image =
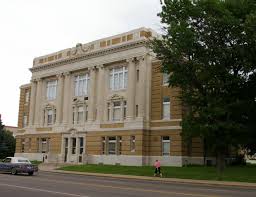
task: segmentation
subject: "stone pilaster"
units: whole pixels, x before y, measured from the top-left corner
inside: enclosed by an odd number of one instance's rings
[[[136,83],[136,68],[134,60],[134,58],[132,58],[127,60],[128,64],[128,88],[127,105],[127,120],[133,120],[135,116],[135,101]]]
[[[64,83],[64,91],[63,108],[63,123],[66,127],[69,121],[69,113],[73,114],[72,113],[72,111],[69,111],[69,107],[71,106],[71,101],[70,103],[71,98],[71,94],[70,90],[71,86],[71,75],[69,72],[65,73],[64,74],[65,78]]]
[[[139,71],[140,75],[139,80],[139,92],[138,99],[139,97],[138,110],[138,117],[140,118],[144,118],[145,116],[145,111],[146,113],[145,107],[146,102],[145,98],[146,90],[146,81],[147,73],[145,57],[143,56],[138,58],[137,58],[139,62]]]
[[[34,121],[35,105],[36,94],[37,88],[37,84],[35,80],[32,80],[31,83],[32,83],[31,88],[30,106],[29,113],[29,126],[33,126],[34,125]]]
[[[97,117],[97,122],[101,122],[103,119],[104,113],[103,115],[104,111],[104,98],[105,84],[104,71],[104,67],[105,66],[102,65],[98,66],[98,71],[97,88],[97,114],[96,119]]]
[[[42,113],[41,114],[42,109],[41,105],[42,107],[42,79],[37,79],[37,88],[36,95],[35,110],[35,115],[34,113],[35,120],[34,122],[35,126],[39,126],[40,125],[40,121]]]
[[[96,69],[94,66],[93,68],[89,68],[90,73],[90,77],[89,98],[88,103],[89,101],[88,110],[88,122],[90,122],[94,121],[95,117],[95,95],[96,91],[95,93],[96,81]]]
[[[63,74],[58,74],[60,75],[57,75],[58,80],[57,95],[57,101],[56,106],[57,106],[56,111],[57,115],[56,113],[56,124],[59,125],[62,123],[63,113],[63,96],[64,82],[64,78]]]

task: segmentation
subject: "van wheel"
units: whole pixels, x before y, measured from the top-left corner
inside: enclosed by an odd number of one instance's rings
[[[12,167],[11,172],[12,175],[16,175],[17,173],[17,171],[14,167],[13,169]]]
[[[33,172],[29,172],[28,175],[31,176],[33,175]]]

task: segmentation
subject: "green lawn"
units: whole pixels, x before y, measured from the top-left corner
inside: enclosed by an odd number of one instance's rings
[[[179,178],[188,179],[214,180],[232,181],[251,182],[256,182],[256,165],[249,165],[247,166],[231,166],[226,168],[221,178],[217,174],[215,167],[196,166],[180,167],[162,167],[163,177]],[[61,170],[72,171],[87,172],[96,173],[119,174],[127,175],[148,176],[153,176],[154,172],[154,168],[149,166],[138,167],[134,166],[123,166],[101,165],[78,165],[74,166],[66,166],[58,169]]]

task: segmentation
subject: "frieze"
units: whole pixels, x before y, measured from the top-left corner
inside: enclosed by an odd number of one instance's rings
[[[112,53],[124,51],[124,50],[136,48],[142,46],[146,46],[146,40],[139,40],[141,41],[137,41],[122,45],[113,47],[108,49],[103,49],[99,51],[91,52],[86,53],[88,54],[83,54],[76,56],[71,56],[71,57],[67,59],[59,60],[55,62],[34,67],[33,67],[29,69],[33,74],[33,72],[37,72],[43,70],[49,69],[63,65],[69,64],[77,62],[84,60],[102,56],[105,55],[111,54]]]

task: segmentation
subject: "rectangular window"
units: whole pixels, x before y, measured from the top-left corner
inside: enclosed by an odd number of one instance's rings
[[[47,125],[52,125],[53,123],[53,118],[54,116],[53,111],[54,110],[50,109],[48,110],[47,111]]]
[[[111,155],[116,154],[116,137],[109,137],[108,142],[108,154]]]
[[[89,89],[89,83],[90,79],[88,74],[84,74],[86,75],[82,75],[76,76],[75,81],[75,96],[84,96],[88,95]]]
[[[79,154],[83,154],[84,150],[84,139],[85,138],[81,137],[79,139]]]
[[[122,137],[120,137],[122,136],[118,137],[118,154],[121,155],[122,153]]]
[[[166,86],[169,84],[169,77],[170,75],[166,73],[163,73],[163,85]]]
[[[41,152],[43,153],[47,153],[48,151],[47,139],[46,138],[42,138],[41,141]]]
[[[111,91],[112,90],[117,90],[126,89],[127,87],[128,75],[128,71],[126,66],[122,66],[124,67],[115,68],[111,69],[110,72],[110,78],[109,83]]]
[[[52,100],[56,99],[57,89],[57,80],[51,80],[53,81],[48,81],[47,84],[47,100]]]
[[[82,107],[78,107],[77,121],[79,125],[80,124],[84,122],[84,108]]]
[[[164,97],[163,100],[163,107],[162,105],[163,109],[163,114],[162,115],[163,119],[170,119],[171,118],[170,115],[170,98],[168,97]]]
[[[139,82],[139,70],[137,70],[136,74],[137,78],[136,76],[137,82]]]
[[[23,116],[23,120],[22,124],[23,128],[27,126],[27,116],[25,115]]]
[[[29,94],[30,94],[28,90],[25,92],[25,103],[28,103],[29,101]]]
[[[168,136],[162,136],[162,154],[163,156],[168,155],[170,155],[170,137]]]
[[[104,155],[105,154],[105,150],[106,144],[105,137],[102,137],[102,154]]]
[[[72,154],[76,154],[76,138],[72,138]]]
[[[127,109],[127,103],[128,102],[124,101],[123,106],[123,119],[125,120],[126,119]]]
[[[136,109],[135,114],[137,118],[138,116],[138,105],[136,105],[136,107],[135,111]]]
[[[135,136],[131,136],[130,141],[130,148],[131,152],[135,152]]]
[[[113,103],[113,121],[120,121],[121,117],[121,107],[120,103],[121,105],[120,101],[117,101]]]
[[[72,118],[72,123],[75,124],[75,107],[73,107]]]
[[[89,120],[88,119],[88,106],[86,104],[85,109],[85,121]]]

